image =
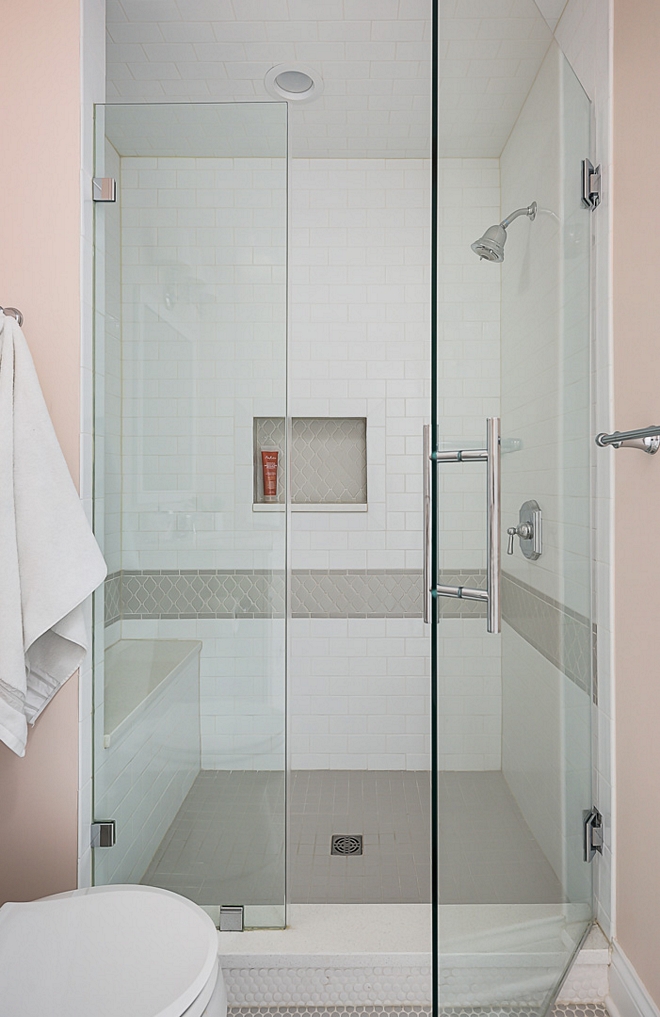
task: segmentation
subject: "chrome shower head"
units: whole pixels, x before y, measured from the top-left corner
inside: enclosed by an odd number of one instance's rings
[[[530,206],[516,210],[504,219],[501,223],[489,227],[481,237],[471,245],[471,249],[483,260],[494,262],[504,262],[504,248],[507,237],[507,229],[513,220],[524,214],[533,222],[537,212],[537,203],[533,202]]]
[[[472,250],[483,260],[494,262],[502,262],[504,259],[504,247],[507,237],[506,229],[501,225],[493,225],[486,230],[482,237],[471,245]]]

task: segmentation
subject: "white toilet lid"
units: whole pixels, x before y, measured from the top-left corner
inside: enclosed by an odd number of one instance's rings
[[[106,886],[65,894],[27,903],[9,903],[0,908],[0,1007],[3,1017],[167,1017],[180,1017],[199,995],[212,974],[217,960],[217,933],[212,921],[196,904],[171,892],[145,886]]]

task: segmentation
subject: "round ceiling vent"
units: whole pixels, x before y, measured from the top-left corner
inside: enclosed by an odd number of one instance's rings
[[[318,72],[309,66],[298,64],[279,64],[267,71],[264,81],[267,92],[274,98],[300,103],[309,102],[319,97],[323,90],[323,82]]]

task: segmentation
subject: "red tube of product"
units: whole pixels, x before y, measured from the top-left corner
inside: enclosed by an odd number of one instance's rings
[[[264,500],[267,502],[274,502],[277,497],[277,477],[279,452],[275,450],[261,450],[263,477]]]

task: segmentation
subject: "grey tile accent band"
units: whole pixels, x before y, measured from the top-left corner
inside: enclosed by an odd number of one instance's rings
[[[285,601],[284,573],[280,571],[256,570],[129,570],[110,574],[105,583],[106,626],[123,618],[266,618],[283,617]],[[293,618],[418,618],[422,616],[422,574],[420,570],[294,570],[291,577],[291,613]],[[441,618],[486,617],[483,603],[442,598],[438,601]],[[485,586],[485,574],[482,569],[459,572],[441,571],[441,582],[450,585]]]
[[[124,571],[121,575],[121,618],[198,618],[203,619],[243,617],[248,618],[284,617],[285,601],[284,572],[264,570],[146,570],[142,571]]]
[[[116,622],[121,620],[121,572],[116,572],[106,577],[104,588],[105,601],[104,599],[105,621],[106,627]]]
[[[593,628],[589,619],[556,601],[508,573],[502,573],[502,618],[520,635],[549,661],[586,692],[590,694],[592,686],[591,675],[593,649]]]
[[[258,570],[148,570],[115,572],[105,580],[105,626],[124,618],[136,619],[183,618],[190,619],[283,618],[285,609],[285,579],[283,571]],[[291,577],[291,614],[293,618],[418,618],[422,616],[422,572],[417,570],[294,570]],[[505,572],[502,577],[503,619],[521,636],[586,692],[592,689],[592,664],[595,657],[595,628],[588,619]],[[438,606],[441,618],[486,618],[484,603],[439,597]],[[438,579],[445,585],[486,588],[485,570],[441,571]]]
[[[421,573],[416,570],[295,570],[292,575],[291,590],[291,612],[293,618],[329,618],[420,617],[422,606]]]
[[[332,618],[353,617],[370,618],[406,617],[415,618],[422,617],[423,607],[422,570],[294,570],[292,577],[292,617],[297,618]],[[485,608],[483,604],[455,599],[441,599],[439,603],[441,617],[485,617]],[[441,574],[441,582],[450,585],[474,585],[485,586],[485,574],[482,569],[469,572]]]

